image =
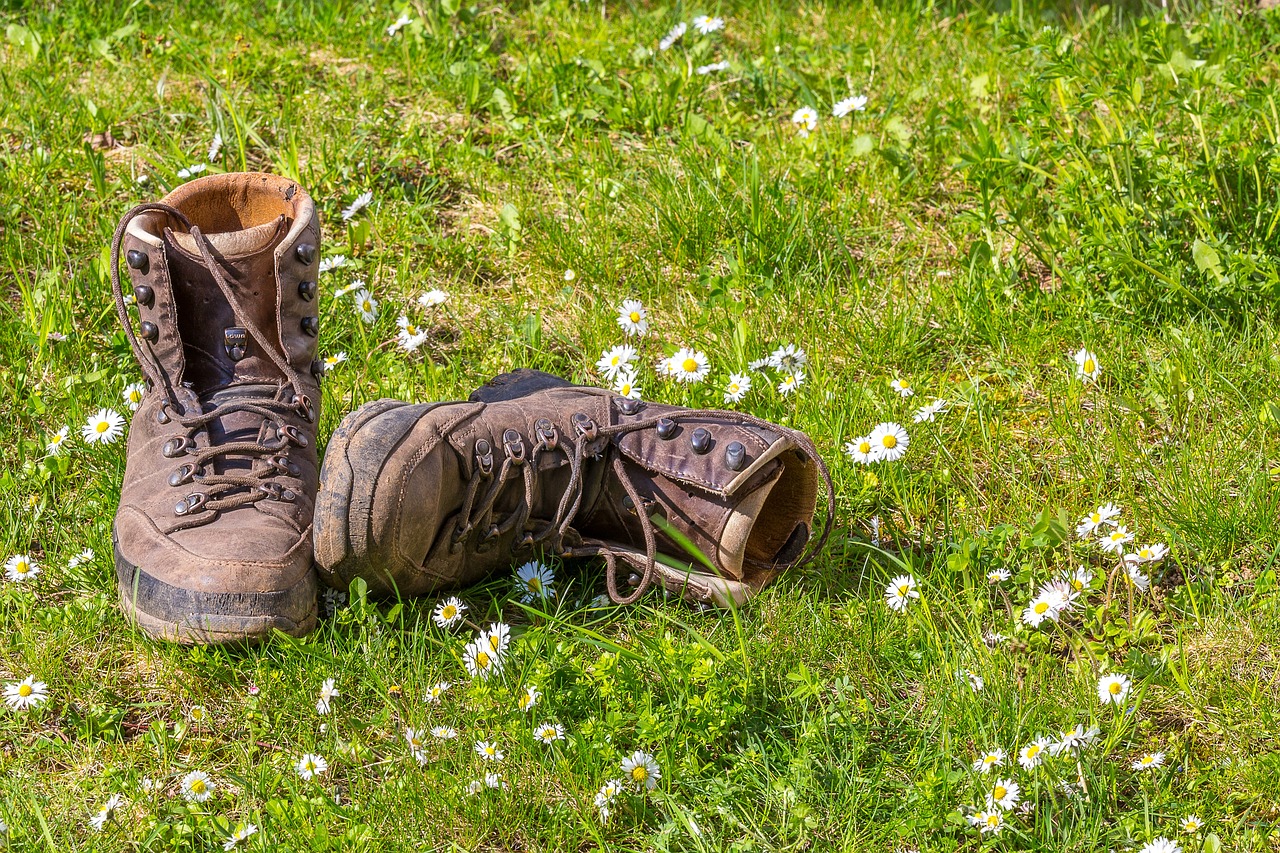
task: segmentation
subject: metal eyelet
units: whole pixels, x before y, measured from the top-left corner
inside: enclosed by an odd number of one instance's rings
[[[678,425],[673,419],[663,417],[659,419],[655,426],[656,431],[660,439],[667,440],[674,437],[678,429]]]
[[[733,441],[728,444],[725,451],[724,458],[724,462],[727,468],[733,471],[738,471],[742,469],[746,461],[746,451],[744,446],[741,442]]]
[[[185,454],[192,445],[189,438],[183,436],[173,438],[166,441],[162,448],[162,455],[167,458],[175,458]]]
[[[172,421],[168,411],[170,404],[167,400],[160,404],[155,417],[160,424],[168,424]]]
[[[309,302],[315,299],[317,291],[317,282],[304,280],[299,283],[298,288],[299,297]]]
[[[475,443],[474,452],[476,463],[482,476],[487,477],[491,475],[493,470],[493,463],[492,446],[488,440],[481,438]]]
[[[268,458],[268,463],[274,468],[281,473],[296,477],[300,476],[301,471],[299,466],[283,455],[276,455]]]
[[[308,243],[299,243],[295,249],[295,256],[303,265],[309,265],[315,260],[316,250],[315,245]]]
[[[270,499],[275,500],[281,500],[284,489],[280,484],[273,482],[264,482],[257,485],[257,490],[265,495]]]
[[[556,445],[558,441],[558,436],[556,428],[550,420],[546,418],[539,418],[535,423],[535,431],[544,449],[553,449]]]
[[[156,324],[149,321],[145,321],[140,324],[139,333],[141,338],[150,342],[154,342],[158,340],[159,334],[159,328]]]
[[[203,507],[206,503],[208,499],[206,494],[202,493],[194,493],[189,495],[175,505],[174,510],[175,514],[181,516],[194,512]]]
[[[646,404],[644,401],[625,397],[614,397],[614,404],[623,415],[632,416],[636,415],[645,408]]]
[[[512,461],[517,466],[523,465],[525,461],[525,447],[524,438],[515,429],[506,429],[503,434],[504,452]]]
[[[597,426],[593,420],[584,413],[579,412],[572,415],[572,422],[577,433],[590,439],[595,437],[597,433]]]
[[[292,443],[304,448],[308,446],[309,442],[305,435],[296,427],[287,423],[277,430],[277,438],[283,438]]]
[[[145,274],[149,265],[149,258],[145,253],[136,249],[126,251],[126,263],[129,268]]]
[[[709,430],[699,427],[693,431],[690,441],[691,447],[696,454],[705,454],[711,449],[712,443],[712,435]]]
[[[314,406],[309,396],[295,394],[291,400],[291,405],[296,409],[306,422],[310,423],[314,421],[315,417],[315,411]]]
[[[304,333],[309,336],[314,337],[318,336],[319,326],[319,321],[318,317],[312,317],[308,316],[301,319],[301,328]]]
[[[168,480],[170,487],[177,487],[191,481],[196,472],[196,466],[187,462],[172,472]]]
[[[155,296],[153,288],[147,285],[138,285],[134,287],[134,293],[136,302],[143,307],[150,308],[154,305],[154,300]]]

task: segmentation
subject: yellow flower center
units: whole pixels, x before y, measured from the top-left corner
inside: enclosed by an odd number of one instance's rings
[[[444,620],[452,620],[457,614],[457,608],[453,605],[447,605],[441,610],[441,615]]]
[[[371,312],[372,308],[371,304],[368,300],[362,301],[362,309],[366,312]]]
[[[1092,359],[1085,359],[1083,366],[1083,371],[1086,373],[1093,373],[1096,367],[1095,361]]]
[[[1149,755],[1142,757],[1141,763],[1145,765],[1149,765],[1154,763],[1154,757]]]
[[[1118,682],[1114,682],[1110,684],[1108,689],[1111,695],[1118,695],[1122,692],[1123,688],[1122,684]]]
[[[22,684],[18,690],[18,695],[21,697],[28,697],[32,695],[34,691],[31,685],[27,684]]]
[[[1041,746],[1033,744],[1027,748],[1026,753],[1027,758],[1035,758],[1041,750]]]
[[[1144,548],[1139,551],[1139,557],[1146,559],[1150,558],[1152,552],[1148,549]]]
[[[527,582],[527,586],[530,591],[537,592],[541,590],[542,586],[540,578],[533,576]]]
[[[1099,513],[1095,513],[1090,516],[1091,521],[1094,525],[1101,523],[1101,517]]]
[[[637,311],[633,311],[628,314],[629,320],[633,323],[637,323],[641,320],[641,315]]]
[[[492,650],[496,652],[499,648],[500,644],[500,641],[497,635],[491,635],[488,642]]]
[[[890,449],[896,447],[898,441],[895,435],[891,434],[887,434],[882,439],[883,446]]]
[[[647,768],[643,765],[637,765],[632,769],[631,774],[633,779],[638,782],[642,782],[647,778],[648,774]]]
[[[993,790],[993,798],[998,801],[1004,799],[1007,795],[1007,790],[1004,786],[996,785]]]
[[[906,584],[898,586],[898,591],[899,595],[904,597],[908,594],[910,590],[910,586]]]
[[[1034,608],[1034,612],[1038,615],[1042,615],[1048,611],[1049,607],[1048,602],[1037,602]]]
[[[904,380],[900,380],[899,385],[900,389],[906,390],[911,387],[909,382]]]
[[[477,666],[481,669],[487,668],[490,663],[490,658],[485,652],[481,651],[476,655],[476,660]]]
[[[104,433],[110,428],[110,424],[107,421],[103,420],[98,422],[95,427],[96,432],[100,433]]]
[[[1001,821],[1000,815],[997,813],[993,813],[988,815],[986,822],[987,826],[991,827],[995,827],[999,825]]]
[[[19,574],[27,574],[30,570],[30,566],[28,562],[23,561],[16,564],[15,571]]]
[[[132,402],[140,402],[142,396],[140,392],[136,390],[132,390],[129,395],[129,400]]]
[[[686,358],[682,363],[682,368],[685,372],[690,373],[696,372],[698,368],[698,362],[692,358]]]
[[[204,780],[197,778],[190,783],[190,789],[193,793],[200,794],[205,793],[207,786]]]
[[[869,441],[863,439],[858,445],[858,451],[863,454],[870,453],[871,449],[871,445]]]

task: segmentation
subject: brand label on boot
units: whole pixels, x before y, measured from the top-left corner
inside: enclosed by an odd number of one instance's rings
[[[244,358],[247,348],[248,335],[246,329],[241,327],[230,327],[224,329],[224,347],[229,357],[236,362]]]

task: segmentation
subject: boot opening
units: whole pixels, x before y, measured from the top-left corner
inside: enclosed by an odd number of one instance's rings
[[[816,509],[818,478],[815,466],[798,453],[786,452],[777,457],[783,468],[766,497],[757,514],[746,543],[744,557],[747,564],[784,567],[798,559],[809,537],[809,523]]]
[[[166,203],[182,211],[194,225],[207,234],[239,232],[283,221],[287,223],[295,216],[294,198],[298,191],[296,183],[277,176],[262,174],[225,174],[191,182],[175,189],[166,199]]]

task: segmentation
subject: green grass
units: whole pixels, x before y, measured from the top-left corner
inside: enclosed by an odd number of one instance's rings
[[[36,675],[51,699],[33,712],[0,711],[0,811],[12,849],[215,850],[240,822],[261,827],[250,846],[291,850],[1130,850],[1177,829],[1189,813],[1207,822],[1183,849],[1271,850],[1280,842],[1280,610],[1278,594],[1280,119],[1274,88],[1280,17],[1243,6],[1107,6],[794,3],[687,5],[581,2],[359,4],[68,2],[0,14],[0,443],[0,549],[33,555],[44,570],[33,582],[0,581],[0,682]],[[111,304],[105,248],[121,213],[179,183],[178,170],[203,161],[215,132],[226,142],[208,169],[278,171],[307,186],[322,210],[326,255],[345,254],[349,264],[323,275],[321,350],[351,357],[325,379],[322,437],[355,405],[384,396],[454,400],[502,369],[530,365],[593,383],[599,351],[623,340],[613,318],[623,298],[643,299],[654,330],[641,344],[645,398],[719,407],[726,377],[784,342],[802,345],[811,360],[804,387],[785,398],[761,379],[738,408],[809,432],[830,463],[837,488],[836,536],[816,565],[785,577],[737,615],[696,612],[654,594],[632,609],[578,607],[604,589],[600,566],[557,566],[559,601],[542,613],[517,606],[507,576],[462,593],[478,625],[502,617],[516,628],[514,659],[503,682],[468,685],[456,637],[430,625],[431,602],[351,602],[310,637],[238,653],[155,645],[130,630],[116,608],[109,531],[124,463],[124,443],[45,457],[49,435],[109,405],[139,376]],[[981,838],[960,809],[984,804],[974,758],[1081,722],[1102,732],[1080,759],[1009,771],[1034,809]],[[1129,595],[1112,561],[1060,527],[1112,500],[1141,539],[1171,546],[1151,593]],[[1098,574],[1083,614],[1035,631],[1015,619],[1040,582],[1081,564]],[[654,793],[622,795],[603,825],[591,799],[634,749],[654,753],[663,775]],[[840,445],[889,419],[908,425],[912,446],[899,463],[855,466]],[[707,384],[681,387],[654,375],[653,361],[685,344],[706,351],[713,367]],[[498,739],[507,790],[464,793],[482,771],[472,741]],[[725,16],[726,30],[655,49],[669,27],[703,12]],[[417,765],[401,733],[440,724],[462,731]],[[1094,685],[1104,671],[1133,678],[1129,714],[1100,707]],[[395,318],[404,311],[431,327],[430,341],[412,356],[394,346]],[[884,606],[882,587],[909,570],[923,595],[901,616]],[[383,305],[366,327],[337,290],[362,278]],[[218,787],[203,805],[174,796],[181,776],[204,769]],[[1080,384],[1070,355],[1084,345],[1100,355],[1101,381]],[[532,720],[564,723],[570,738],[549,749],[532,742]],[[128,802],[101,834],[86,823],[113,792]],[[910,412],[935,395],[953,403],[934,423],[912,425]],[[326,757],[330,771],[305,783],[293,765],[307,751]],[[431,286],[450,292],[445,307],[423,312],[412,300]],[[832,102],[867,93],[867,111],[832,119]],[[822,116],[808,140],[789,121],[805,104]],[[325,718],[313,706],[326,677],[342,692]],[[346,227],[339,212],[366,189],[375,201]],[[421,694],[439,680],[458,682],[441,705],[424,705]],[[545,694],[529,715],[514,709],[526,684]],[[1139,774],[1129,763],[1159,749],[1166,766]],[[920,392],[904,401],[888,385],[901,376]],[[385,31],[403,10],[415,20],[392,38]],[[997,589],[984,576],[1000,567],[1013,577]],[[696,67],[724,59],[729,70],[699,76]],[[68,560],[86,547],[98,557],[73,569]],[[1087,797],[1059,790],[1083,777]],[[975,694],[960,669],[985,679]]]

